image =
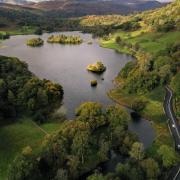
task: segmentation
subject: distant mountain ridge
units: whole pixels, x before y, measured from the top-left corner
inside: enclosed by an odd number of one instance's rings
[[[127,14],[132,13],[138,11],[143,11],[145,10],[157,8],[163,6],[163,4],[157,1],[153,0],[101,0],[52,0],[48,1],[32,2],[24,0],[0,0],[0,3],[8,3],[22,6],[22,7],[47,10],[48,11],[54,11],[54,13],[57,13],[62,14],[69,17],[72,16],[96,15],[117,14]]]
[[[32,3],[28,5],[31,7],[40,9],[51,10],[55,10],[66,14],[73,15],[81,15],[79,16],[86,15],[90,15],[94,14],[98,15],[105,14],[126,14],[131,13],[135,11],[141,11],[155,8],[160,7],[163,5],[161,3],[157,1],[131,0],[125,0],[127,1],[121,0],[88,0],[90,1],[82,0],[56,0],[52,1],[44,1],[37,3]]]

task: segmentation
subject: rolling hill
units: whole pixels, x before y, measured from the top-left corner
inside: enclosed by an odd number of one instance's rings
[[[152,9],[163,6],[163,4],[157,1],[153,0],[129,0],[125,1],[121,0],[91,0],[87,1],[83,0],[59,0],[45,1],[33,2],[21,0],[0,0],[1,3],[7,3],[19,5],[23,7],[46,10],[47,11],[53,11],[61,15],[68,16],[80,16],[89,15],[96,14],[94,15],[115,14],[127,14],[132,13],[138,11],[143,11],[148,9]]]

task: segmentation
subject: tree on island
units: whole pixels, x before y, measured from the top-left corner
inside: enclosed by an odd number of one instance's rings
[[[87,70],[93,72],[97,73],[101,73],[105,71],[106,70],[106,66],[104,66],[104,65],[101,61],[97,61],[97,62],[93,64],[89,64],[87,67]]]
[[[41,46],[45,43],[44,42],[41,38],[33,38],[28,40],[27,40],[26,44],[29,46],[36,47]]]
[[[49,43],[53,43],[66,44],[81,44],[83,41],[80,36],[68,36],[63,34],[61,35],[52,35],[48,38],[47,42]]]

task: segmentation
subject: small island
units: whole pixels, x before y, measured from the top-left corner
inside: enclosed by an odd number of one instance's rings
[[[87,67],[87,70],[93,72],[97,73],[101,73],[105,71],[106,69],[106,68],[102,62],[99,61],[93,64],[89,64]]]
[[[80,36],[68,36],[61,34],[63,35],[52,35],[48,38],[47,42],[49,43],[53,43],[66,44],[81,44],[83,41]]]
[[[41,46],[45,43],[44,42],[41,38],[33,38],[28,40],[27,40],[26,44],[29,46],[36,47]]]
[[[88,41],[87,43],[88,45],[92,45],[94,43],[92,41]]]
[[[91,82],[90,80],[91,86],[97,86],[97,80],[91,80]]]

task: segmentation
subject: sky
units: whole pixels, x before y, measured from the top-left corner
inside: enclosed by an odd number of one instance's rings
[[[160,2],[171,2],[173,0],[157,0]]]
[[[25,1],[31,1],[31,2],[42,2],[42,1],[48,1],[48,0],[25,0]],[[156,0],[160,2],[170,2],[174,0]],[[12,2],[17,2],[13,0],[3,0],[4,1],[0,0],[0,2],[6,2],[7,1],[7,2],[11,2],[12,1]],[[148,1],[148,0],[144,0],[144,1]],[[21,2],[21,0],[19,2]],[[50,2],[51,0],[49,0]],[[23,1],[23,0],[22,0]],[[88,1],[88,0],[87,1]],[[150,0],[149,1],[150,1]]]
[[[158,0],[156,1],[163,2],[170,2],[174,0]],[[35,2],[44,1],[42,0],[28,0],[26,1],[31,1]]]

